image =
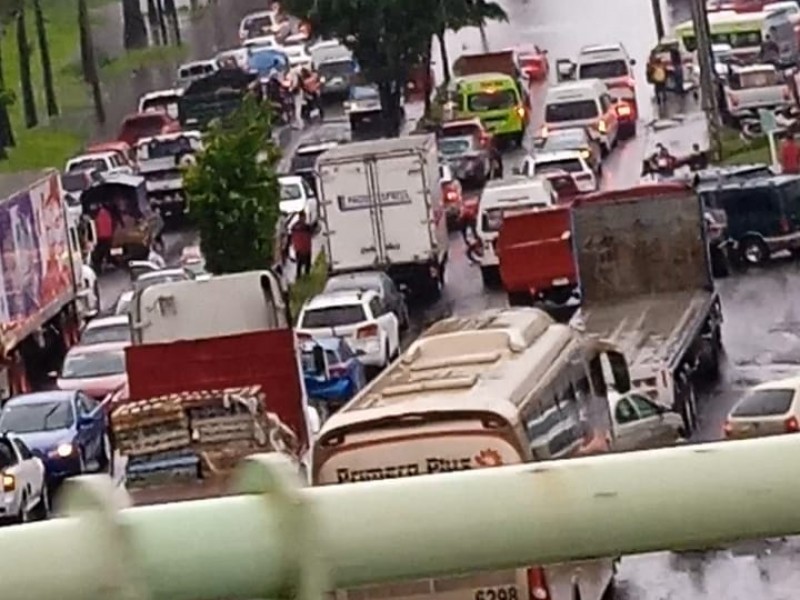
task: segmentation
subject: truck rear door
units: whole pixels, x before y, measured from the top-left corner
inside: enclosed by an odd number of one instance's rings
[[[422,261],[430,256],[434,241],[431,229],[431,221],[444,215],[431,215],[429,192],[430,186],[437,183],[428,181],[425,167],[418,155],[403,155],[378,158],[372,165],[374,174],[374,185],[376,202],[375,213],[380,234],[378,238],[382,243],[379,252],[383,263],[404,263]]]
[[[383,257],[383,245],[374,196],[372,170],[371,165],[359,160],[358,161],[320,165],[321,202],[327,227],[328,256],[332,272],[360,268],[381,262]]]

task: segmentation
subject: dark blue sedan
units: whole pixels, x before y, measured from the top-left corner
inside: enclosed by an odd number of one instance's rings
[[[304,343],[301,350],[301,357],[305,384],[310,403],[321,410],[323,419],[352,398],[366,383],[365,371],[361,362],[345,340],[333,337],[328,338],[317,338]]]
[[[7,401],[0,413],[0,432],[15,432],[33,452],[43,460],[49,480],[55,482],[71,476],[106,470],[109,466],[110,452],[106,415],[102,405],[94,399],[79,391],[49,391],[16,396]]]

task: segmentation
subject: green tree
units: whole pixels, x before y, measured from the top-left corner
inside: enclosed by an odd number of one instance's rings
[[[20,73],[20,80],[24,119],[27,128],[32,128],[38,125],[38,119],[31,70],[31,59],[32,49],[28,39],[26,17],[25,2],[21,1],[16,12],[16,36]]]
[[[238,111],[228,117],[213,124],[204,139],[205,149],[186,173],[185,188],[189,201],[191,217],[199,232],[201,249],[206,259],[209,271],[218,274],[262,269],[271,265],[276,227],[279,216],[279,190],[275,168],[281,154],[273,141],[270,115],[266,108],[251,97],[247,97]]]
[[[400,99],[411,66],[423,62],[435,31],[435,22],[431,17],[430,0],[372,0],[368,2],[357,0],[289,0],[283,4],[288,13],[298,15],[311,23],[315,32],[342,40],[352,51],[366,79],[377,85],[380,92],[383,111],[389,134],[396,133],[400,123]]]
[[[435,14],[436,26],[435,34],[439,43],[444,82],[448,83],[451,77],[450,68],[450,62],[446,45],[445,36],[447,31],[457,31],[466,27],[479,27],[483,36],[483,28],[488,21],[493,20],[508,21],[507,15],[501,6],[495,2],[484,0],[438,0],[438,9]]]
[[[34,15],[41,63],[47,114],[51,117],[55,116],[59,113],[55,92],[48,38],[45,17],[42,9],[41,0],[33,0]]]

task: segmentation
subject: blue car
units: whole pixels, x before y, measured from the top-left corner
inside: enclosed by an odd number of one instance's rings
[[[44,463],[49,481],[56,482],[72,476],[106,470],[109,465],[110,453],[107,420],[103,406],[97,401],[80,391],[47,391],[16,396],[6,402],[0,414],[0,432],[14,432]]]
[[[314,339],[305,342],[301,349],[301,359],[306,389],[310,402],[323,410],[326,414],[330,414],[352,398],[366,383],[364,367],[346,341],[335,337]]]
[[[278,50],[272,49],[259,49],[251,52],[248,59],[248,66],[251,73],[257,74],[262,78],[267,77],[274,71],[284,74],[289,70],[289,60],[286,54]]]

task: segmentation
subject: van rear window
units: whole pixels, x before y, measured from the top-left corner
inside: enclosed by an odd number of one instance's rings
[[[510,89],[498,90],[490,92],[486,91],[470,94],[467,98],[467,109],[472,112],[478,112],[508,109],[514,107],[517,103],[517,97],[515,91]]]
[[[611,61],[585,64],[580,65],[578,79],[604,79],[624,77],[629,74],[628,64],[623,60],[615,60]]]
[[[302,323],[301,327],[310,329],[319,328],[323,328],[352,325],[365,321],[366,317],[362,305],[358,304],[352,305],[344,305],[308,310],[304,312]]]
[[[786,414],[790,409],[795,392],[793,389],[768,389],[752,391],[741,400],[732,413],[732,417],[746,417],[773,416]]]
[[[542,173],[556,171],[565,171],[569,173],[576,173],[581,172],[584,170],[582,162],[576,158],[574,159],[567,159],[537,162],[536,163],[535,169],[537,173]]]
[[[546,105],[545,114],[545,121],[549,123],[558,123],[563,122],[593,119],[599,117],[599,111],[597,102],[593,100],[578,100],[576,101],[561,102]]]

